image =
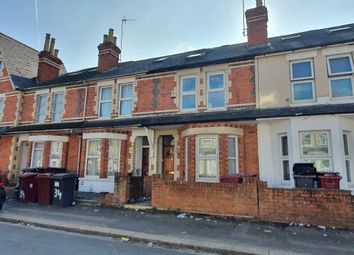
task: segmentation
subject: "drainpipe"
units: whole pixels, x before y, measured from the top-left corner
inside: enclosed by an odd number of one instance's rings
[[[77,135],[79,135],[79,143],[78,154],[77,169],[77,174],[78,178],[80,176],[81,156],[82,140],[82,133]]]
[[[84,105],[83,114],[82,121],[85,121],[86,113],[87,103],[88,87],[86,86],[85,85],[87,85],[85,80],[84,85],[85,87],[85,92]]]

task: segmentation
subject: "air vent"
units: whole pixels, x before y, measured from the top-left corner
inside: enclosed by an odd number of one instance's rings
[[[328,29],[327,30],[328,33],[332,33],[342,31],[351,29],[351,28],[350,26],[346,26],[344,27],[340,27],[336,28]]]
[[[280,38],[283,40],[289,40],[299,38],[302,36],[299,34],[297,35],[293,35],[287,36]]]

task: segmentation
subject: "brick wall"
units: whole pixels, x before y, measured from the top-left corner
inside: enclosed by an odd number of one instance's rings
[[[229,105],[239,104],[256,103],[255,84],[255,76],[254,65],[250,66],[243,66],[231,69],[231,74],[229,75],[229,79],[232,84],[230,88],[231,97],[229,100]]]
[[[1,137],[0,140],[0,171],[6,171],[10,170],[9,167],[11,154],[12,142],[12,137]]]
[[[34,114],[35,108],[34,110],[35,99],[35,95],[33,94],[27,94],[29,95],[24,95],[22,99],[21,110],[21,119],[20,117],[21,122],[29,122],[34,121]]]
[[[18,100],[18,96],[16,95],[12,95],[14,96],[7,96],[4,102],[4,105],[2,122],[10,122],[14,123],[16,119],[17,107]]]
[[[334,227],[344,229],[354,229],[354,198],[349,191],[316,189],[317,190],[303,189],[278,189],[268,188],[265,182],[258,181],[247,178],[245,182],[241,184],[207,183],[183,182],[176,182],[163,180],[160,176],[154,176],[152,184],[152,204],[153,208],[179,210],[187,212],[191,212],[242,217],[250,217],[266,221],[286,223],[308,224],[316,226],[321,226]]]
[[[181,182],[166,181],[155,175],[152,182],[152,206],[156,208],[179,210],[190,212],[224,215],[242,217],[257,217],[257,183],[254,181],[247,181],[241,184],[207,183]]]
[[[66,105],[65,103],[64,110],[63,119],[73,119],[82,118],[84,109],[85,94],[86,94],[85,90],[87,90],[84,88],[77,88],[73,89],[68,89],[66,92],[65,99]]]
[[[138,96],[138,100],[135,106],[134,113],[145,112],[149,112],[169,110],[177,110],[177,107],[172,96],[172,94],[176,86],[176,83],[173,76],[165,76],[167,77],[162,77],[145,80],[141,80],[137,82],[136,91]]]
[[[320,226],[320,225],[347,229],[354,229],[354,196],[351,195],[349,191],[332,190],[316,189],[312,190],[292,189],[273,189],[267,188],[267,184],[263,182],[259,184],[259,217],[263,220],[279,222],[291,222],[308,224]]]
[[[7,72],[6,64],[4,69],[3,67],[2,74],[3,81],[0,82],[0,94],[4,93],[8,93],[14,91],[10,80],[9,79],[8,70]],[[4,80],[7,79],[8,77],[8,80]],[[1,73],[1,69],[0,71]]]

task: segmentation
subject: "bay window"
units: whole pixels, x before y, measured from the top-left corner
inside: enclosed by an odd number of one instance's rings
[[[237,136],[229,136],[228,139],[228,165],[229,171],[228,171],[230,175],[233,174],[238,174],[238,145]]]
[[[52,167],[60,168],[61,167],[61,163],[62,153],[63,143],[61,142],[51,142],[50,160],[49,166]]]
[[[108,169],[108,176],[114,176],[114,174],[120,170],[120,140],[110,140],[109,143],[109,150]]]
[[[40,167],[44,166],[43,165],[43,161],[44,143],[42,142],[35,142],[34,144],[33,142],[32,155],[31,164],[31,168]]]
[[[350,149],[349,140],[349,134],[348,132],[344,132],[343,135],[343,143],[344,147],[345,163],[346,168],[347,182],[352,184],[354,176],[351,164],[351,159],[350,152],[349,147]]]
[[[288,182],[290,181],[290,177],[289,158],[288,143],[288,139],[287,135],[280,135],[280,143],[281,161],[282,177],[282,181],[284,182]]]
[[[330,142],[329,133],[328,131],[313,131],[309,132],[300,132],[300,136],[301,158],[302,162],[313,163],[316,168],[318,172],[327,172],[332,171],[332,158]]]
[[[213,74],[209,74],[208,77],[208,109],[219,108],[225,108],[226,104],[225,99],[225,82],[224,73],[217,73]]]
[[[181,80],[181,97],[180,95],[181,101],[181,107],[182,111],[193,110],[195,110],[197,106],[196,99],[197,98],[196,94],[197,82],[197,78],[194,76],[190,76],[188,77],[182,77]]]
[[[111,116],[112,108],[112,87],[103,87],[100,89],[99,106],[99,117],[108,118]]]
[[[120,107],[119,112],[121,116],[130,116],[132,113],[133,95],[133,84],[129,83],[131,84],[122,84],[120,87],[120,95],[119,100],[120,98],[119,109]]]
[[[88,140],[87,142],[86,157],[86,168],[85,175],[89,177],[99,177],[100,169],[101,157],[102,145],[101,140]]]
[[[291,62],[290,66],[291,72],[291,80],[292,98],[293,102],[297,102],[312,101],[315,99],[314,87],[314,83],[313,60],[301,60],[299,61],[295,61]]]
[[[197,175],[196,177],[197,181],[213,182],[217,182],[219,177],[219,171],[218,167],[219,163],[219,155],[218,136],[197,136],[196,157],[197,155]]]

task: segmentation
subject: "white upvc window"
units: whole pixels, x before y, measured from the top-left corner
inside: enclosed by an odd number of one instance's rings
[[[44,143],[42,142],[35,142],[34,144],[33,142],[32,153],[31,164],[31,168],[40,167],[44,166],[43,165],[43,159],[44,147]]]
[[[330,76],[339,75],[345,75],[352,74],[353,72],[353,63],[352,59],[350,55],[339,55],[335,56],[331,56],[327,58],[328,73]]]
[[[85,177],[99,177],[100,172],[101,154],[102,148],[102,144],[101,140],[87,140],[86,159],[86,164]]]
[[[58,93],[54,93],[53,95],[52,114],[52,121],[55,122],[60,122],[61,120],[63,110],[64,106],[64,93],[62,92]]]
[[[132,112],[133,98],[133,84],[131,83],[127,84],[121,84],[120,87],[119,108],[119,112],[120,116],[131,116]]]
[[[228,172],[230,175],[239,173],[238,164],[238,137],[236,136],[229,136],[228,139]]]
[[[340,55],[338,56],[331,56],[327,58],[327,63],[329,78],[330,95],[332,99],[341,98],[352,98],[354,95],[352,73],[353,75],[353,64],[352,59],[350,55]]]
[[[109,177],[114,176],[114,174],[119,172],[120,170],[120,140],[115,140],[111,139],[110,141],[109,139],[109,149],[108,168],[108,175]]]
[[[225,74],[221,72],[222,73],[216,73],[208,74],[208,83],[207,81],[208,86],[207,91],[208,89],[208,97],[207,101],[208,109],[221,109],[226,107],[226,102],[225,81]]]
[[[112,87],[102,87],[100,88],[99,105],[99,117],[105,118],[109,118],[111,117],[112,107]]]
[[[314,73],[313,62],[312,60],[299,60],[297,61],[293,61],[290,63],[291,75],[291,80],[292,102],[307,102],[315,100],[314,77]]]
[[[196,94],[197,88],[197,77],[195,76],[184,76],[186,77],[181,77],[180,86],[180,93],[181,91],[180,98],[181,111],[186,111],[195,110],[197,106],[197,92]]]
[[[196,180],[202,182],[219,182],[219,144],[217,135],[202,135],[197,137],[196,152],[197,162],[196,166],[197,170]]]
[[[280,157],[281,161],[282,177],[282,182],[287,183],[290,181],[290,176],[289,157],[288,142],[288,138],[286,134],[282,134],[281,136],[280,134]]]
[[[330,132],[326,131],[311,131],[307,132],[300,132],[301,157],[301,161],[308,163],[313,163],[316,168],[318,172],[328,172],[332,171],[332,154],[330,140]]]
[[[354,172],[352,168],[350,152],[350,140],[349,138],[350,136],[348,132],[344,132],[343,135],[343,142],[344,148],[345,162],[347,178],[347,182],[349,183],[353,183],[354,181]]]
[[[2,99],[0,99],[0,122],[2,120],[3,116],[4,102],[4,100]]]
[[[47,95],[39,95],[37,96],[36,111],[36,121],[39,123],[44,123],[46,114],[47,102]]]
[[[49,166],[52,167],[60,168],[61,167],[62,153],[63,147],[63,143],[61,142],[51,142],[50,160]]]

